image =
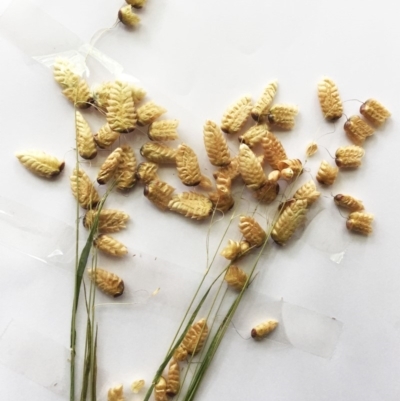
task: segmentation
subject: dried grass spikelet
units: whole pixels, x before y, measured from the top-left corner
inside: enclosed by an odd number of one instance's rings
[[[62,91],[63,95],[69,100],[77,107],[81,109],[85,109],[91,106],[92,99],[89,87],[85,80],[81,79],[76,86],[67,88]]]
[[[215,192],[209,193],[209,198],[213,204],[216,209],[220,211],[225,212],[229,211],[233,206],[235,202],[233,197],[231,193],[231,179],[223,174],[219,174],[216,180],[216,185],[217,189]]]
[[[263,149],[265,158],[267,163],[275,170],[279,169],[277,166],[279,161],[288,159],[282,144],[274,134],[269,131],[266,136],[263,137],[261,142]]]
[[[145,380],[141,379],[141,380],[134,381],[131,385],[131,389],[133,393],[137,394],[138,393],[142,390],[145,385]]]
[[[266,182],[267,178],[263,170],[262,166],[256,156],[250,148],[246,144],[241,144],[239,148],[239,170],[244,182],[248,188],[252,190],[256,190],[263,186]]]
[[[129,27],[133,27],[139,24],[140,20],[139,16],[133,12],[131,5],[127,5],[122,7],[121,7],[118,13],[118,17],[121,22],[125,25]]]
[[[259,125],[255,125],[247,130],[243,135],[239,136],[239,142],[245,144],[251,148],[253,147],[257,144],[261,142],[263,137],[268,134],[268,126],[265,124],[257,124]]]
[[[177,120],[159,120],[161,121],[156,121],[150,124],[148,134],[149,139],[153,141],[167,141],[174,140],[178,139],[177,128],[179,121]]]
[[[155,401],[165,401],[167,400],[166,393],[167,386],[167,382],[165,378],[161,376],[156,384],[155,383],[154,390],[154,397]]]
[[[232,158],[229,165],[222,167],[221,166],[218,170],[213,173],[214,178],[218,178],[219,176],[223,176],[229,178],[233,180],[239,176],[240,175],[239,168],[239,157],[237,154],[236,156]]]
[[[100,235],[94,240],[93,245],[98,249],[109,255],[121,257],[127,254],[128,251],[125,245],[120,242],[112,237],[107,235]]]
[[[278,104],[271,107],[268,113],[268,119],[269,123],[274,125],[282,129],[288,130],[293,128],[295,124],[295,117],[298,113],[298,109],[297,106],[288,104]]]
[[[357,211],[361,211],[364,210],[364,206],[361,200],[359,200],[349,195],[348,195],[339,194],[334,197],[334,201],[336,205],[346,208],[353,212]]]
[[[298,159],[285,159],[287,160],[282,160],[277,163],[278,171],[279,169],[281,173],[281,177],[285,169],[291,169],[293,172],[293,178],[296,178],[302,173],[303,169],[302,162]]]
[[[267,180],[267,181],[262,187],[255,191],[253,191],[253,197],[259,201],[259,202],[269,204],[274,201],[279,193],[280,188],[279,184],[275,181],[271,180]]]
[[[337,119],[341,117],[343,113],[343,107],[341,99],[336,85],[330,78],[325,78],[318,83],[318,95],[321,108],[325,119],[332,121]]]
[[[109,389],[108,392],[108,396],[107,400],[110,401],[125,401],[125,398],[123,394],[123,386],[121,385]]]
[[[191,186],[195,186],[199,184],[202,178],[200,168],[196,154],[189,146],[185,144],[181,144],[178,148],[176,155],[176,164],[179,178],[184,185]]]
[[[63,170],[65,165],[64,161],[59,161],[56,157],[49,155],[44,152],[35,150],[29,150],[16,153],[16,156],[22,165],[36,175],[47,178],[52,178],[58,176]]]
[[[227,259],[232,261],[237,259],[244,255],[250,248],[250,244],[246,241],[242,241],[238,242],[239,241],[228,240],[228,243],[226,247],[222,250],[220,254]]]
[[[147,0],[125,0],[127,4],[128,4],[135,8],[140,9],[146,4]]]
[[[281,172],[278,170],[274,170],[269,173],[267,178],[268,178],[269,181],[276,182],[280,179]]]
[[[269,320],[269,321],[264,322],[254,327],[251,331],[251,337],[255,339],[260,339],[264,337],[268,334],[272,332],[277,327],[278,323],[278,322],[273,320]]]
[[[307,206],[307,200],[296,200],[287,207],[283,211],[275,223],[271,235],[272,239],[279,245],[284,245],[291,237],[294,233],[297,228],[304,222],[306,216]]]
[[[372,233],[372,224],[374,216],[372,214],[358,211],[359,212],[352,212],[348,217],[346,224],[348,230],[357,232],[362,234],[367,235]]]
[[[271,105],[277,91],[278,87],[278,81],[272,81],[267,85],[262,94],[253,107],[251,113],[252,117],[255,121],[259,121],[260,117],[266,115]]]
[[[338,148],[335,154],[335,161],[337,166],[341,168],[355,168],[360,166],[362,161],[362,157],[363,157],[365,153],[364,149],[360,147],[355,145],[350,145],[352,146],[347,146]]]
[[[295,176],[294,171],[290,168],[286,168],[280,171],[280,178],[284,180],[289,181],[296,177]]]
[[[262,245],[265,241],[267,237],[266,233],[259,224],[253,217],[249,216],[240,216],[239,229],[246,241],[252,246],[258,247]]]
[[[140,152],[141,155],[146,158],[150,161],[159,164],[171,164],[171,163],[175,164],[176,162],[177,149],[175,149],[163,144],[154,142],[147,142],[141,147]]]
[[[95,143],[90,127],[84,118],[82,114],[78,111],[76,111],[76,139],[78,151],[79,155],[83,158],[89,160],[93,159],[97,154],[96,144]]]
[[[80,206],[86,209],[91,209],[96,207],[100,201],[100,197],[98,193],[87,174],[81,169],[74,169],[72,174],[70,178],[70,184],[73,195],[78,201]]]
[[[237,266],[235,265],[231,265],[227,270],[224,279],[230,287],[237,291],[242,291],[242,290],[246,283],[248,278],[247,274],[241,269]]]
[[[369,121],[373,124],[378,126],[384,123],[391,115],[391,114],[381,103],[374,99],[368,99],[360,108],[360,113]]]
[[[154,180],[146,184],[144,191],[144,196],[148,198],[152,203],[162,210],[167,211],[169,203],[172,198],[172,194],[175,189],[167,183],[160,180]]]
[[[222,133],[216,123],[208,119],[204,125],[203,132],[203,136],[205,148],[209,159],[211,164],[218,167],[229,165],[231,157],[227,143]]]
[[[121,160],[122,154],[123,152],[121,148],[116,148],[107,158],[101,166],[97,176],[97,182],[101,185],[106,184],[113,176],[118,167]]]
[[[122,211],[111,209],[103,209],[99,212],[95,210],[89,210],[84,217],[83,222],[84,228],[91,229],[94,223],[97,213],[99,213],[98,228],[99,233],[114,233],[126,228],[126,224],[129,218],[129,215]]]
[[[121,147],[121,156],[119,164],[116,171],[115,176],[117,181],[116,188],[121,191],[127,191],[135,185],[136,181],[136,173],[137,163],[133,148],[126,144]]]
[[[344,130],[351,141],[357,145],[362,145],[367,137],[374,134],[374,130],[367,122],[363,120],[358,116],[354,115],[349,118],[344,125]]]
[[[120,277],[115,274],[99,268],[93,269],[88,269],[88,274],[90,278],[97,286],[101,291],[105,293],[114,297],[118,297],[122,295],[124,291],[124,282]]]
[[[203,318],[199,321],[191,326],[187,332],[183,340],[181,345],[187,350],[188,354],[194,355],[201,351],[202,348],[208,335],[209,330],[207,324],[206,319]]]
[[[307,145],[306,152],[306,156],[309,157],[313,156],[317,151],[318,150],[318,146],[316,142],[312,141]]]
[[[107,122],[112,130],[121,133],[129,133],[135,129],[137,120],[137,115],[135,109],[130,86],[126,83],[121,81],[116,81],[112,83],[109,94],[107,110]]]
[[[118,132],[111,130],[109,124],[105,124],[105,125],[101,127],[99,131],[93,136],[93,138],[97,146],[102,149],[106,148],[111,145],[118,139],[120,135]]]
[[[158,166],[156,163],[150,162],[143,162],[138,165],[136,172],[136,178],[146,184],[153,180],[159,180],[159,178],[157,174]]]
[[[323,160],[320,165],[319,169],[316,176],[317,181],[321,184],[326,185],[332,185],[335,181],[337,177],[339,169],[335,166],[330,165],[327,161]]]
[[[316,187],[314,181],[310,180],[299,188],[297,190],[293,196],[294,199],[299,200],[306,200],[308,206],[312,205],[320,196],[320,192],[318,192]]]
[[[211,201],[204,195],[191,192],[183,192],[183,193],[175,195],[169,202],[168,206],[170,210],[178,213],[186,217],[197,220],[202,220],[210,216],[212,212],[213,205]]]
[[[147,125],[152,123],[163,114],[167,112],[167,110],[151,101],[149,102],[144,104],[144,105],[137,109],[138,120],[138,124],[142,126]]]
[[[172,397],[179,393],[180,385],[180,370],[178,361],[174,359],[172,359],[169,366],[167,378],[167,385],[166,392],[167,396]]]
[[[226,110],[222,118],[221,127],[222,131],[228,134],[234,134],[238,132],[242,129],[246,122],[251,112],[252,106],[251,98],[248,96],[244,96]]]
[[[207,191],[212,189],[213,187],[212,181],[207,177],[203,175],[202,174],[201,179],[199,185],[202,188]]]
[[[174,352],[173,357],[174,359],[178,361],[183,361],[187,359],[188,353],[186,349],[181,345],[178,346]]]

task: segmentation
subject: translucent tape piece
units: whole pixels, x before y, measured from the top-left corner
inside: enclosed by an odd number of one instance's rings
[[[75,253],[75,232],[74,228],[54,219],[42,214],[16,202],[0,196],[0,243],[4,246],[48,264],[70,269]]]
[[[41,334],[31,329],[20,323],[13,320],[2,334],[0,338],[0,363],[30,380],[57,394],[65,396],[68,392],[68,364],[69,352],[66,348]]]

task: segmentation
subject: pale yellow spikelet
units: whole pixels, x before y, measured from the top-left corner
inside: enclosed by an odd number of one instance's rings
[[[143,162],[138,165],[136,173],[136,178],[146,184],[154,180],[159,180],[159,178],[157,174],[158,166],[156,163],[148,162]]]
[[[177,120],[159,120],[161,121],[156,121],[152,123],[149,127],[148,136],[150,140],[157,141],[169,141],[178,139],[177,128],[179,121]]]
[[[217,179],[220,175],[222,175],[233,180],[238,177],[239,177],[240,174],[239,169],[239,155],[236,155],[236,156],[232,158],[230,162],[227,166],[221,167],[216,171],[213,173],[213,177]]]
[[[205,196],[201,194],[190,192],[185,192],[175,195],[170,201],[168,205],[170,210],[176,212],[192,219],[198,220],[202,220],[210,216],[212,212],[213,205],[211,201]]]
[[[132,101],[133,99],[134,104],[138,103],[146,96],[146,92],[143,88],[139,87],[132,83],[127,82],[129,83],[127,83],[129,89],[131,93]]]
[[[309,157],[313,156],[318,150],[318,146],[316,142],[312,141],[307,145],[306,152],[306,156]]]
[[[226,247],[221,251],[221,255],[227,259],[232,261],[237,259],[244,255],[250,248],[250,244],[246,241],[238,241],[228,240],[228,243]]]
[[[122,295],[124,291],[124,283],[122,279],[118,276],[116,274],[112,273],[100,268],[88,269],[88,274],[90,278],[102,292],[103,292],[114,297],[118,297]]]
[[[355,168],[361,166],[362,159],[365,153],[364,149],[360,147],[355,145],[350,145],[352,146],[347,146],[338,148],[335,154],[335,161],[337,166],[341,168]]]
[[[278,81],[272,81],[267,85],[258,101],[255,104],[251,112],[252,117],[255,121],[259,121],[260,117],[266,115],[271,105],[277,91],[278,87]]]
[[[339,169],[335,166],[330,165],[327,161],[323,160],[320,165],[319,169],[316,176],[317,181],[321,184],[326,185],[332,185],[335,181],[337,177]]]
[[[244,96],[235,103],[228,108],[225,112],[222,119],[221,126],[222,131],[228,134],[234,134],[238,132],[242,129],[246,122],[251,112],[252,106],[252,102],[250,96]]]
[[[172,397],[179,393],[180,385],[180,370],[178,361],[174,359],[173,358],[169,366],[167,378],[167,385],[166,392],[167,396]]]
[[[188,353],[186,349],[181,345],[178,346],[174,352],[173,357],[174,359],[178,361],[183,361],[187,359]]]
[[[90,89],[86,81],[82,78],[80,78],[76,85],[69,87],[65,88],[62,92],[66,98],[72,102],[75,106],[81,109],[85,109],[91,107],[92,98],[91,94]]]
[[[251,337],[255,339],[260,339],[264,337],[268,334],[272,332],[277,327],[278,323],[277,321],[272,320],[268,320],[255,326],[251,331]]]
[[[336,205],[346,208],[353,212],[357,211],[361,211],[364,210],[364,206],[361,200],[359,200],[349,195],[348,195],[339,194],[334,197],[334,201]]]
[[[93,136],[93,138],[97,146],[102,149],[106,148],[114,143],[120,136],[118,132],[111,130],[109,124],[105,124],[105,125],[101,127],[97,133]]]
[[[178,174],[178,176],[183,184],[189,186],[195,186],[199,184],[202,178],[200,168],[196,154],[193,149],[186,144],[181,144],[178,148],[176,155],[176,163]]]
[[[272,239],[279,245],[283,245],[291,238],[295,231],[304,221],[306,216],[307,206],[307,200],[296,200],[287,207],[284,210],[280,215],[275,224],[273,230],[271,234]]]
[[[339,94],[338,89],[334,81],[329,78],[323,78],[318,84],[318,95],[321,108],[325,119],[332,121],[337,119],[341,117],[343,113],[343,107],[341,99]]]
[[[107,110],[107,121],[111,129],[120,133],[129,133],[135,129],[137,120],[137,116],[132,98],[131,90],[129,84],[120,81],[116,81],[112,83],[109,94]]]
[[[209,330],[207,324],[206,319],[202,319],[191,326],[187,332],[182,342],[182,346],[186,349],[189,354],[194,355],[201,351],[202,348],[208,335]]]
[[[163,144],[154,142],[147,142],[141,147],[140,152],[141,155],[150,161],[159,164],[176,164],[177,149],[175,149]]]
[[[309,206],[313,204],[320,196],[320,191],[319,193],[315,185],[314,181],[310,180],[299,188],[295,193],[293,196],[294,199],[299,200],[306,200],[308,205]]]
[[[126,145],[121,146],[121,156],[119,164],[116,171],[115,175],[117,182],[116,188],[121,191],[127,191],[135,185],[136,181],[136,172],[137,164],[135,155],[132,147],[126,144]]]
[[[217,189],[215,192],[209,193],[209,198],[213,204],[216,209],[221,211],[226,212],[232,208],[235,202],[233,197],[231,193],[231,179],[223,174],[219,174],[216,180],[216,185]]]
[[[89,160],[93,159],[97,154],[96,144],[95,143],[90,127],[87,122],[79,111],[76,111],[76,119],[75,117],[76,125],[76,139],[78,151],[79,155],[83,158]]]
[[[246,273],[236,265],[231,265],[227,270],[224,279],[230,287],[237,291],[241,291],[245,285],[247,281],[248,277]]]
[[[262,138],[268,134],[268,126],[265,124],[257,124],[259,125],[255,125],[249,129],[242,135],[239,138],[239,142],[245,144],[251,148],[262,141]]]
[[[120,163],[123,152],[121,148],[116,148],[107,158],[101,166],[97,176],[97,182],[101,185],[105,184],[112,178]]]
[[[288,104],[278,104],[271,107],[268,113],[268,119],[269,123],[274,125],[282,129],[288,130],[293,128],[295,124],[295,117],[298,113],[298,109],[297,106]]]
[[[129,218],[129,215],[122,211],[111,209],[101,209],[100,213],[95,210],[89,210],[84,217],[83,222],[84,228],[91,229],[95,221],[96,215],[99,213],[98,224],[98,231],[101,233],[114,233],[126,228],[126,224]]]
[[[203,131],[203,136],[205,148],[209,159],[211,164],[218,167],[225,166],[229,164],[231,158],[227,142],[219,128],[216,123],[210,120],[207,120],[204,126]]]
[[[348,230],[357,232],[362,234],[367,235],[371,234],[373,230],[372,228],[372,224],[374,217],[372,214],[358,211],[359,212],[352,212],[348,217],[346,224]]]
[[[126,3],[134,7],[135,8],[140,9],[146,4],[147,0],[126,0]]]
[[[274,170],[278,169],[277,165],[279,161],[287,159],[287,156],[282,144],[274,134],[268,131],[267,135],[262,138],[261,143],[263,148],[264,154],[266,161]]]
[[[131,389],[133,393],[137,394],[142,390],[145,385],[145,380],[141,379],[142,380],[137,380],[132,383],[131,385]]]
[[[278,170],[280,170],[282,176],[283,171],[286,169],[291,169],[293,172],[293,177],[296,178],[302,173],[303,169],[302,162],[298,159],[285,159],[287,160],[282,160],[277,163]]]
[[[274,170],[269,173],[267,178],[268,178],[269,181],[276,182],[280,179],[281,172],[278,170]]]
[[[374,134],[374,128],[372,127],[365,121],[358,116],[354,115],[349,118],[344,125],[344,130],[349,138],[354,144],[358,145],[362,145],[367,137]]]
[[[93,92],[93,100],[95,105],[102,110],[105,111],[107,110],[109,97],[110,96],[110,92],[114,82],[110,81],[107,81],[97,85],[93,88],[92,94]]]
[[[64,89],[71,87],[75,87],[81,79],[75,70],[75,65],[68,59],[59,57],[55,61],[53,67],[53,72],[54,78],[60,85]]]
[[[274,201],[279,193],[280,187],[278,183],[276,181],[272,180],[267,180],[267,181],[262,187],[255,191],[253,191],[253,197],[259,201],[259,202],[269,204]]]
[[[167,110],[151,101],[149,102],[144,104],[144,105],[137,109],[138,120],[138,124],[142,126],[147,125],[152,123],[157,119],[163,114],[167,112]]]
[[[72,174],[70,178],[70,184],[73,195],[78,201],[81,207],[87,209],[91,209],[96,207],[100,201],[100,197],[87,174],[80,168],[78,169],[74,169]]]
[[[239,150],[239,170],[244,182],[249,189],[256,190],[263,186],[266,182],[267,178],[263,170],[262,166],[256,156],[250,148],[246,144],[241,144]]]
[[[172,199],[172,195],[175,189],[167,183],[160,180],[154,180],[146,184],[144,191],[144,196],[148,198],[152,203],[162,210],[168,210],[168,205],[171,199]]]
[[[212,189],[213,187],[212,181],[206,176],[202,174],[201,179],[199,184],[200,185],[198,186],[207,191]]]
[[[122,244],[122,243],[110,236],[101,234],[94,240],[93,245],[98,249],[109,255],[114,256],[121,257],[127,254],[128,251],[125,245]]]
[[[227,193],[231,191],[232,180],[231,179],[229,176],[225,176],[224,174],[219,174],[216,179],[216,186],[217,190],[222,192]]]
[[[378,126],[384,123],[392,114],[379,102],[375,99],[368,99],[360,108],[360,113],[369,121],[374,125]]]
[[[140,20],[139,16],[132,11],[132,9],[131,5],[128,5],[121,7],[118,13],[118,17],[121,22],[125,25],[129,27],[133,27],[139,24]]]
[[[167,382],[165,378],[161,376],[158,380],[154,387],[154,397],[155,401],[167,401],[166,392],[167,386]]]
[[[35,150],[28,150],[16,153],[16,156],[22,165],[36,175],[47,178],[52,178],[58,176],[63,170],[65,165],[64,161],[59,161],[56,157],[49,155],[44,152]]]
[[[240,232],[248,243],[252,246],[259,247],[265,242],[267,235],[266,233],[259,224],[252,216],[246,216],[242,215],[244,216],[240,216],[239,227]]]
[[[120,385],[109,389],[108,392],[108,396],[107,400],[110,401],[125,401],[125,398],[123,392],[123,387],[124,386]]]

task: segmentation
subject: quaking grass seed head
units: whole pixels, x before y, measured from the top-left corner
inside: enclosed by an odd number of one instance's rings
[[[118,13],[118,17],[121,22],[125,25],[129,27],[133,27],[139,24],[140,20],[139,16],[133,12],[132,7],[131,5],[128,5],[121,7]]]
[[[363,202],[349,195],[340,194],[336,194],[338,195],[334,196],[334,201],[337,206],[343,207],[348,209],[351,211],[360,211],[364,210],[364,207]]]
[[[123,386],[121,385],[110,388],[108,391],[107,398],[108,401],[125,401],[125,399],[123,391]]]
[[[360,112],[368,121],[377,126],[383,124],[392,114],[379,102],[375,99],[368,99],[360,108]]]
[[[251,337],[257,340],[264,338],[266,336],[274,330],[275,330],[278,324],[278,322],[274,320],[268,320],[254,327],[251,331]]]
[[[90,278],[96,285],[100,290],[106,294],[114,297],[118,297],[122,295],[124,291],[124,283],[122,279],[115,274],[99,268],[94,269],[88,269],[88,274]]]
[[[59,175],[63,170],[65,165],[64,161],[60,161],[55,157],[47,154],[41,151],[33,150],[29,150],[27,151],[22,151],[15,154],[17,158],[23,166],[36,175],[46,178],[53,178]]]

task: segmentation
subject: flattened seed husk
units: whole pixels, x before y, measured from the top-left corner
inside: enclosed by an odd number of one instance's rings
[[[169,203],[172,198],[172,195],[175,189],[171,186],[165,182],[158,180],[154,180],[146,184],[144,191],[144,196],[148,198],[152,203],[162,210],[167,210]]]
[[[120,257],[126,255],[128,251],[125,245],[120,242],[112,237],[107,235],[99,235],[93,242],[94,246],[98,249],[109,255]]]
[[[325,119],[332,121],[337,119],[341,117],[343,113],[343,108],[339,93],[336,84],[330,78],[325,78],[318,83],[318,95],[321,108]]]
[[[266,233],[259,224],[253,217],[249,216],[240,216],[239,229],[246,241],[252,246],[258,247],[262,245],[265,241],[267,237]]]
[[[238,132],[242,129],[246,122],[251,112],[252,106],[251,98],[249,96],[245,96],[240,99],[235,103],[228,108],[224,114],[222,119],[221,126],[222,131],[228,134],[234,134]]]
[[[246,241],[238,241],[228,240],[228,243],[226,247],[221,251],[221,255],[227,259],[232,261],[237,259],[244,255],[250,248],[250,244]]]
[[[138,124],[142,126],[147,125],[152,123],[157,119],[163,114],[167,112],[167,110],[151,101],[149,102],[144,104],[144,105],[137,109],[138,123]]]
[[[202,179],[202,175],[200,169],[197,157],[193,149],[191,149],[187,144],[181,144],[178,148],[176,155],[176,164],[179,178],[184,185],[190,186],[194,186],[199,185]]]
[[[123,145],[121,148],[121,158],[115,174],[116,175],[117,183],[116,188],[121,191],[127,191],[135,185],[136,181],[136,172],[137,164],[135,156],[134,151],[129,145]]]
[[[235,265],[231,265],[227,270],[224,279],[230,287],[237,291],[241,291],[245,285],[247,280],[247,274],[241,269],[237,266]]]
[[[132,7],[130,5],[126,5],[126,6],[121,7],[118,13],[118,17],[121,22],[125,25],[129,27],[133,27],[139,24],[140,20],[139,16],[132,11]]]
[[[41,151],[33,150],[29,150],[27,151],[22,151],[17,153],[16,156],[22,165],[36,175],[47,178],[52,178],[58,176],[64,168],[65,164],[64,162],[59,160],[55,157],[47,154]]]
[[[268,114],[268,119],[269,123],[274,125],[282,129],[288,130],[293,128],[295,124],[295,117],[298,113],[298,109],[297,106],[288,104],[278,104],[271,107]]]
[[[186,349],[189,354],[194,355],[201,351],[202,348],[208,335],[209,330],[207,324],[206,319],[202,319],[191,326],[187,332],[182,342],[182,346]]]
[[[79,170],[75,169],[74,168],[73,173],[70,179],[70,184],[73,195],[78,201],[81,207],[87,209],[91,209],[96,207],[100,201],[100,197],[87,174],[80,168]]]
[[[309,181],[303,185],[298,189],[297,190],[293,196],[294,199],[299,200],[306,200],[308,206],[312,205],[320,196],[320,192],[318,192],[316,187],[314,181]]]
[[[255,121],[259,121],[260,117],[261,117],[267,113],[271,105],[277,91],[278,87],[278,81],[271,81],[266,87],[263,92],[261,96],[255,104],[251,112],[252,117]]]
[[[125,401],[124,393],[123,392],[123,386],[121,385],[108,389],[107,401]]]
[[[180,370],[179,366],[178,361],[173,359],[170,364],[169,366],[167,379],[167,383],[166,394],[170,397],[172,397],[179,393],[180,385]]]
[[[209,198],[213,204],[216,209],[225,212],[229,211],[233,206],[235,201],[231,193],[231,178],[227,177],[222,174],[219,174],[216,180],[216,184],[217,190],[216,192],[209,193]]]
[[[268,131],[267,135],[262,138],[261,142],[263,149],[266,162],[275,170],[277,170],[279,161],[287,159],[287,156],[282,144],[274,134]]]
[[[368,99],[360,108],[360,113],[369,121],[373,124],[378,126],[384,123],[391,115],[391,114],[381,103],[374,99]]]
[[[116,148],[107,158],[102,165],[98,173],[97,178],[97,182],[101,185],[106,184],[113,176],[118,167],[121,160],[122,154],[123,153],[121,148]]]
[[[293,178],[297,177],[302,173],[303,169],[302,162],[298,159],[285,159],[287,160],[282,160],[277,163],[278,170],[282,171],[281,172],[281,173],[286,169],[290,168],[293,172]]]
[[[366,138],[374,134],[374,129],[366,122],[356,115],[349,118],[344,125],[344,129],[347,135],[352,142],[357,145],[362,145]]]
[[[179,194],[175,195],[170,201],[168,205],[169,209],[192,219],[198,220],[202,220],[210,216],[212,212],[213,203],[205,196],[200,194],[190,192],[186,192]]]
[[[161,121],[156,121],[152,123],[149,127],[148,136],[150,140],[157,141],[169,141],[178,139],[177,128],[178,124],[179,124],[178,120],[159,120]]]
[[[122,279],[115,274],[99,268],[94,269],[88,269],[88,274],[90,278],[96,285],[99,289],[105,293],[114,297],[118,297],[122,295],[124,291],[124,283]]]
[[[140,392],[144,386],[145,385],[145,381],[143,380],[137,380],[132,383],[131,388],[132,392],[136,394]]]
[[[175,149],[163,144],[154,142],[147,142],[141,147],[140,152],[142,156],[146,158],[150,161],[159,164],[175,164],[176,162],[177,149]]]
[[[309,157],[313,156],[318,150],[318,146],[316,142],[313,141],[308,144],[306,150],[306,156]]]
[[[363,202],[349,195],[347,195],[339,194],[334,197],[334,201],[336,205],[349,209],[351,211],[360,211],[364,210],[364,207]]]
[[[321,184],[326,185],[332,185],[335,181],[337,177],[339,169],[335,166],[330,165],[327,161],[323,160],[320,165],[319,169],[316,176],[317,181]]]
[[[146,184],[154,180],[159,180],[159,178],[157,174],[158,166],[156,163],[150,162],[143,162],[138,165],[136,172],[136,178]]]
[[[278,322],[273,320],[269,320],[269,321],[264,322],[256,326],[251,330],[251,334],[252,338],[256,339],[260,339],[264,337],[271,332],[277,327],[278,323]]]
[[[279,193],[280,188],[279,184],[275,181],[267,180],[267,181],[262,187],[255,191],[253,191],[253,197],[259,201],[259,202],[269,204],[274,201]]]
[[[120,136],[118,132],[111,130],[109,124],[105,124],[94,136],[94,140],[97,146],[102,149],[106,148],[114,143]]]
[[[267,135],[269,131],[268,130],[268,126],[265,124],[258,124],[260,125],[255,125],[246,131],[243,135],[239,137],[239,142],[245,144],[251,148],[262,141],[263,137]]]
[[[90,128],[83,116],[79,111],[76,111],[76,139],[78,151],[79,155],[83,158],[89,160],[93,159],[97,155],[97,151],[95,142]]]
[[[129,218],[129,215],[122,211],[111,209],[103,209],[99,212],[95,210],[89,210],[84,217],[83,222],[84,227],[88,229],[92,228],[97,213],[99,213],[98,228],[99,233],[114,233],[126,228],[126,224]]]
[[[211,164],[219,167],[229,165],[231,157],[227,143],[222,133],[216,123],[212,122],[214,121],[207,120],[204,126],[203,131],[203,136],[205,148],[209,159]]]
[[[263,170],[262,166],[256,156],[248,146],[244,144],[241,144],[239,150],[239,170],[244,182],[249,189],[256,190],[263,186],[266,182],[267,178]]]
[[[155,401],[166,401],[166,394],[167,382],[164,377],[161,376],[158,381],[156,385],[155,383],[154,390],[154,397]]]
[[[335,161],[337,166],[341,168],[355,168],[360,166],[362,161],[362,157],[363,157],[365,153],[364,149],[360,147],[355,145],[343,147],[338,148],[335,154]]]
[[[372,224],[374,216],[372,214],[359,211],[360,212],[352,212],[348,217],[346,224],[347,229],[364,235],[368,235],[372,233],[373,229],[372,228]]]

